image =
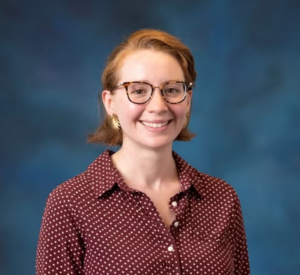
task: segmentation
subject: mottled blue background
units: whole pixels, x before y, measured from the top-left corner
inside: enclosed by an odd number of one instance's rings
[[[30,0],[24,1],[0,0],[0,33],[1,37],[0,54],[0,215],[0,275],[34,275],[35,254],[41,220],[47,196],[58,184],[83,171],[105,148],[100,146],[87,145],[85,136],[98,126],[98,112],[97,93],[101,89],[100,76],[106,59],[111,50],[130,32],[145,27],[165,30],[182,39],[191,49],[195,57],[198,76],[194,97],[191,128],[198,135],[191,143],[175,143],[175,150],[195,167],[202,171],[226,179],[237,191],[241,200],[248,240],[252,275],[300,275],[300,109],[300,1],[281,0],[224,1],[220,0],[184,1],[134,1],[58,0],[46,1]]]

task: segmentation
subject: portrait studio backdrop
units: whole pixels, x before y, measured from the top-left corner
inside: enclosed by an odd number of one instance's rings
[[[195,58],[198,77],[193,97],[193,104],[190,128],[198,136],[188,143],[180,142],[175,143],[174,150],[200,171],[225,179],[237,190],[241,201],[248,241],[252,275],[299,275],[300,265],[300,125],[300,1],[295,0],[209,1],[98,1],[61,0],[43,1],[34,0],[22,1],[0,0],[0,7],[0,185],[0,275],[34,275],[35,255],[42,216],[47,196],[56,186],[83,171],[106,148],[87,144],[86,136],[96,128],[99,122],[97,95],[101,89],[100,76],[110,51],[128,34],[141,28],[152,28],[164,30],[182,39],[190,48]]]

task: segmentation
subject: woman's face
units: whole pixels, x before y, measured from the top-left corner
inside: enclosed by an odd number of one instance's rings
[[[172,146],[172,143],[178,135],[186,122],[186,114],[189,112],[192,93],[189,91],[185,100],[178,104],[170,104],[164,101],[159,88],[155,88],[154,94],[151,100],[144,104],[135,104],[129,101],[126,92],[125,88],[121,86],[112,93],[108,91],[104,91],[102,95],[105,107],[109,115],[116,114],[119,119],[123,133],[123,146],[134,146],[152,148],[160,148],[166,146]],[[151,84],[154,86],[159,86],[164,83],[172,80],[185,81],[183,70],[176,59],[167,53],[150,50],[140,50],[128,55],[123,61],[122,66],[119,70],[119,83],[135,81],[143,81]]]

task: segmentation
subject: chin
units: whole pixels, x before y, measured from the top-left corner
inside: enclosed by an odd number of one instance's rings
[[[157,149],[161,149],[169,147],[172,148],[173,141],[175,140],[178,135],[176,132],[176,135],[163,135],[159,136],[149,135],[141,135],[137,134],[136,136],[124,136],[122,137],[126,139],[124,141],[123,139],[123,144],[127,146],[148,149],[146,150],[152,149],[156,150]]]
[[[149,149],[160,149],[168,147],[172,147],[173,140],[151,140],[147,142],[145,139],[140,145]]]

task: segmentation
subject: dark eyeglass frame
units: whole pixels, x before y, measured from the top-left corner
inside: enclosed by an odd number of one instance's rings
[[[153,96],[155,88],[159,88],[162,96],[165,101],[170,104],[178,104],[184,101],[186,97],[187,92],[190,90],[192,90],[193,83],[192,82],[178,81],[172,81],[166,82],[162,84],[159,86],[154,86],[151,84],[146,82],[140,81],[133,81],[129,82],[124,82],[116,86],[113,90],[114,90],[120,87],[124,87],[126,91],[127,96],[129,101],[135,104],[145,104],[150,101]],[[149,85],[152,89],[151,94],[148,99],[144,102],[140,103],[133,102],[130,98],[129,94],[128,93],[128,86],[134,83],[146,84]],[[178,83],[185,84],[185,92],[183,98],[178,102],[174,103],[170,102],[165,98],[162,88],[166,85],[171,84],[175,84],[173,83]]]

